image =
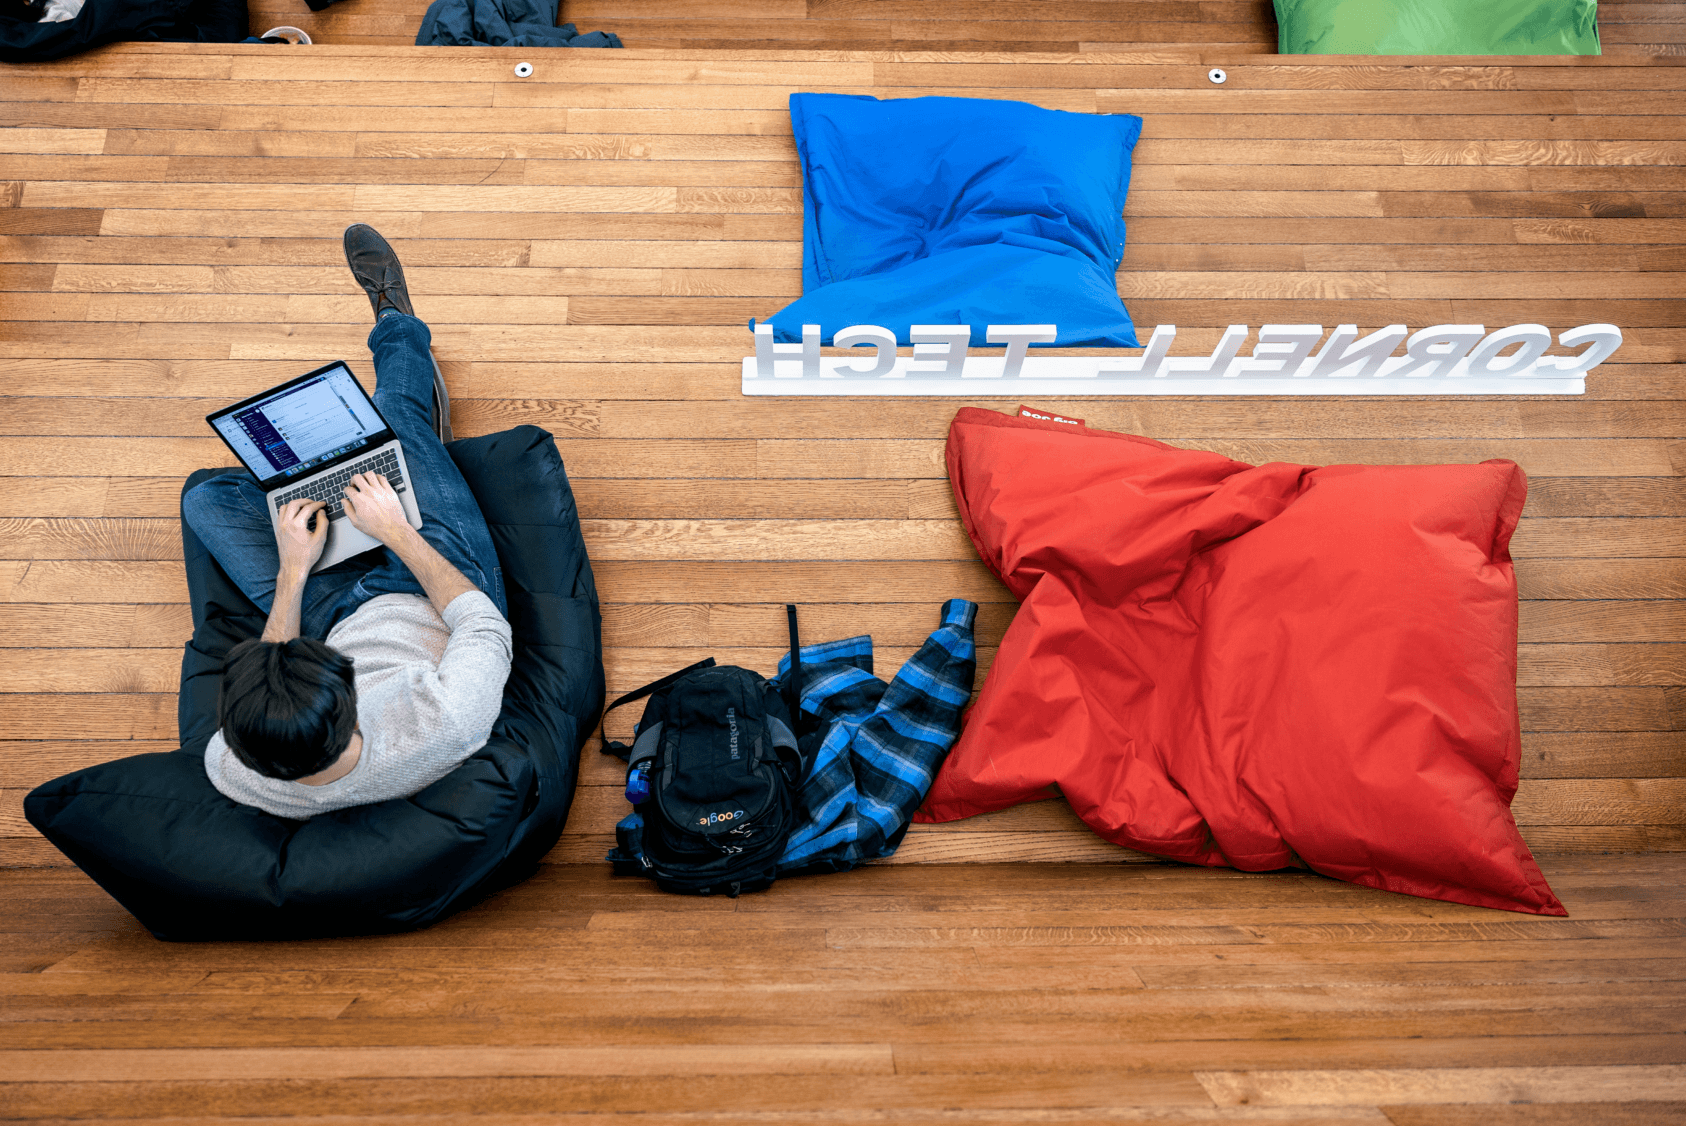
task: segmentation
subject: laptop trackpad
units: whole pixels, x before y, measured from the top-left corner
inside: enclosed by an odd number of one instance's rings
[[[351,557],[381,546],[379,540],[360,531],[342,513],[340,517],[330,521],[327,539],[322,555],[312,569],[313,573]],[[318,514],[317,519],[325,519],[325,514]]]

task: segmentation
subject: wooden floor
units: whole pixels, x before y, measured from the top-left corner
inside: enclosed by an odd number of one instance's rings
[[[409,1126],[462,1121],[558,1126],[772,1123],[1305,1123],[1325,1126],[1659,1126],[1686,1118],[1686,857],[1560,858],[1545,865],[1572,918],[1541,919],[1422,901],[1301,874],[1248,875],[1167,865],[999,865],[877,869],[790,880],[741,900],[681,900],[594,867],[560,866],[422,934],[346,942],[174,945],[158,943],[77,872],[51,869],[2,873],[0,989],[8,1019],[0,1062],[0,1115],[55,1123],[86,1119],[339,1126],[353,1121]]]
[[[615,770],[589,754],[568,833],[539,878],[424,934],[288,946],[162,946],[71,868],[0,872],[5,998],[0,1115],[23,1119],[505,1121],[699,1121],[977,1122],[1657,1123],[1686,1117],[1686,1015],[1680,988],[1686,866],[1686,283],[1686,68],[1671,64],[1683,6],[1604,4],[1605,59],[1357,60],[1269,57],[1263,4],[991,4],[1023,41],[953,5],[881,0],[568,6],[563,16],[673,48],[567,52],[404,49],[419,4],[349,0],[320,15],[254,9],[254,24],[336,21],[335,44],[308,48],[125,45],[51,65],[0,70],[0,722],[0,863],[63,863],[21,819],[22,794],[68,769],[172,745],[180,646],[189,631],[175,505],[182,475],[229,459],[201,421],[205,411],[337,356],[368,377],[368,306],[342,266],[339,231],[361,219],[394,239],[453,392],[462,436],[529,422],[554,431],[575,483],[603,598],[612,693],[707,655],[770,670],[783,644],[781,602],[800,601],[813,640],[871,631],[886,673],[913,651],[948,596],[976,598],[984,668],[1015,609],[959,532],[940,453],[957,400],[744,400],[737,387],[748,318],[769,315],[800,291],[800,183],[784,107],[792,90],[1011,97],[1069,110],[1143,114],[1121,290],[1139,325],[1178,324],[1180,348],[1209,348],[1226,323],[1620,324],[1628,342],[1574,400],[1084,399],[1064,408],[1091,423],[1258,461],[1409,463],[1513,458],[1532,478],[1518,555],[1523,781],[1514,810],[1572,918],[1549,921],[1396,897],[1296,874],[1250,876],[1129,862],[1052,802],[911,833],[895,866],[786,884],[740,902],[684,902],[611,880],[600,858],[622,810]],[[1618,54],[1615,17],[1657,34]],[[1201,40],[1193,12],[1242,36]],[[954,52],[987,31],[996,53]]]

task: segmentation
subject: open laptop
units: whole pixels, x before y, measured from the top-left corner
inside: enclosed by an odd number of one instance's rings
[[[410,525],[421,528],[421,519],[399,441],[344,361],[336,361],[207,416],[207,421],[264,488],[273,524],[286,503],[300,497],[325,501],[330,525],[326,544],[313,572],[380,545],[379,541],[354,528],[343,512],[342,497],[348,480],[359,472],[383,473],[397,493]]]

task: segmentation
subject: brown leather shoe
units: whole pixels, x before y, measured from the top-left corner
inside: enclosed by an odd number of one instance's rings
[[[392,248],[380,234],[367,224],[354,223],[345,230],[343,239],[346,261],[354,277],[369,297],[377,319],[384,308],[392,307],[407,315],[414,315],[401,264]]]
[[[401,265],[394,251],[383,237],[368,224],[356,223],[346,229],[343,240],[346,259],[354,277],[368,295],[377,320],[384,308],[394,308],[407,315],[414,315]],[[430,352],[434,370],[432,405],[432,423],[442,443],[452,442],[449,398],[441,370]]]

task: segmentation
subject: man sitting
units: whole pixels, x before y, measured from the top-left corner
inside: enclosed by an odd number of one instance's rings
[[[327,539],[328,517],[320,501],[292,501],[271,522],[264,493],[250,473],[222,474],[192,489],[183,500],[185,518],[233,581],[270,616],[261,637],[233,647],[225,664],[218,705],[219,730],[206,747],[205,770],[214,787],[233,800],[289,819],[411,795],[443,777],[486,743],[500,708],[513,650],[500,569],[485,519],[443,443],[450,440],[448,396],[429,349],[432,334],[413,312],[400,263],[386,240],[365,224],[353,224],[344,235],[347,263],[371,300],[377,322],[369,337],[376,375],[375,404],[401,442],[423,527],[413,529],[385,476],[357,474],[345,490],[344,516],[383,547],[310,575]]]

